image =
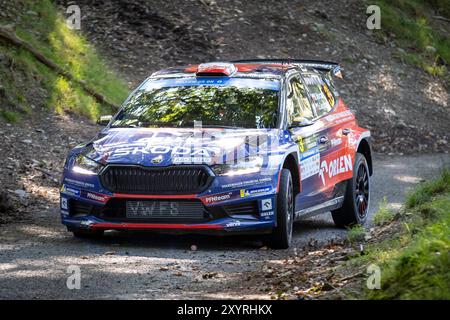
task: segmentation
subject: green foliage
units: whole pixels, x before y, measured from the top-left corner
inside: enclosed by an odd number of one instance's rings
[[[347,233],[347,237],[348,239],[351,243],[355,243],[363,241],[365,237],[365,229],[363,226],[359,225],[355,225],[349,229]]]
[[[394,211],[389,208],[388,209],[386,198],[384,198],[380,205],[380,207],[373,217],[373,221],[375,225],[379,226],[390,222],[394,219],[395,215]]]
[[[439,179],[438,179],[424,183],[417,188],[413,191],[408,194],[406,200],[406,208],[412,208],[418,206],[429,201],[434,196],[440,193],[450,192],[450,169],[445,169],[442,173]]]
[[[19,114],[17,112],[0,109],[0,114],[6,121],[10,123],[14,123],[18,122],[19,118]]]
[[[419,233],[413,237],[408,245],[401,252],[398,256],[387,261],[382,268],[382,289],[369,291],[367,297],[377,299],[450,299],[450,274],[449,270],[450,262],[450,194],[447,194],[427,203],[423,208],[428,208],[427,212],[434,212],[433,216],[421,221],[425,221],[425,227],[421,225]]]
[[[21,3],[24,8],[22,16],[18,19],[19,23],[16,27],[16,34],[31,44],[48,58],[71,73],[76,79],[84,81],[87,85],[106,97],[114,103],[120,105],[125,98],[128,90],[124,82],[117,77],[103,62],[94,49],[78,31],[69,29],[66,25],[64,18],[59,14],[54,3],[49,0],[29,0]],[[109,114],[113,111],[109,107],[101,105],[80,87],[64,78],[60,77],[25,51],[9,46],[0,46],[0,52],[14,57],[15,65],[28,74],[28,78],[38,79],[39,83],[48,93],[48,99],[46,105],[60,113],[67,111],[85,115],[95,120],[100,114]],[[22,90],[18,84],[12,79],[7,79],[12,88],[9,92],[10,97],[18,97]],[[0,76],[4,77],[4,73],[0,68]],[[8,23],[8,21],[0,21],[0,23]],[[29,85],[35,85],[32,80]],[[26,97],[26,91],[21,95]],[[36,14],[27,14],[32,11]]]
[[[447,74],[448,70],[441,60],[450,63],[450,39],[448,34],[432,28],[430,20],[436,11],[445,16],[449,17],[450,7],[450,2],[445,0],[380,0],[376,2],[381,7],[381,31],[394,34],[396,43],[399,47],[407,49],[407,52],[399,55],[406,62],[417,65],[432,75],[443,76]]]
[[[450,274],[449,270],[450,260],[450,179],[449,170],[444,170],[438,179],[423,184],[408,196],[409,203],[397,226],[399,230],[394,235],[380,243],[374,243],[367,246],[365,255],[351,259],[350,265],[358,267],[372,263],[377,264],[381,269],[381,290],[372,290],[364,289],[365,298],[378,299],[450,299]]]
[[[13,123],[19,121],[21,114],[25,114],[29,112],[29,103],[26,97],[26,88],[20,85],[21,79],[28,76],[22,65],[15,56],[14,53],[7,52],[6,47],[3,47],[0,43],[0,53],[2,53],[2,57],[3,63],[0,63],[0,79],[2,80],[0,84],[0,116],[8,122]]]
[[[415,0],[415,2],[425,4],[431,7],[436,13],[445,17],[450,18],[450,2],[447,0]]]

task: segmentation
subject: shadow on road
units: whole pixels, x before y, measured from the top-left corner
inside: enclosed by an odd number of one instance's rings
[[[146,232],[145,231],[131,232],[107,231],[103,237],[95,239],[80,239],[72,238],[69,232],[63,241],[69,241],[90,243],[102,246],[109,246],[113,245],[130,248],[138,248],[159,249],[164,250],[168,249],[179,250],[198,250],[214,252],[219,251],[239,251],[266,249],[263,238],[268,235],[225,235],[221,236],[215,235],[185,234],[170,234]],[[307,243],[308,239],[305,235],[313,234],[322,229],[326,232],[336,231],[341,232],[346,230],[336,228],[332,222],[317,217],[315,220],[308,220],[295,223],[294,229],[293,240],[295,244]]]

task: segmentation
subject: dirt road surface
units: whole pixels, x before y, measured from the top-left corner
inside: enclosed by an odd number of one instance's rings
[[[311,241],[317,240],[319,246],[333,240],[345,237],[347,231],[334,228],[329,213],[298,224],[295,229],[294,244],[290,250],[273,250],[261,249],[262,244],[256,238],[231,238],[188,236],[174,236],[139,234],[128,235],[116,233],[110,234],[99,240],[82,240],[73,238],[59,222],[58,209],[53,203],[49,210],[35,213],[32,217],[20,222],[0,226],[0,299],[183,299],[199,298],[203,299],[220,298],[270,298],[257,289],[245,286],[245,280],[248,274],[259,269],[264,261],[283,259]],[[445,154],[414,156],[377,156],[374,161],[375,171],[372,182],[371,218],[384,197],[391,206],[400,206],[406,191],[418,183],[437,174],[444,165],[450,165],[450,156]],[[72,290],[67,289],[68,266],[79,266],[81,273],[81,288]],[[197,250],[191,251],[191,245],[197,245]]]

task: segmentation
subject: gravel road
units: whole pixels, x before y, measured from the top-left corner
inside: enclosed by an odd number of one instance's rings
[[[99,240],[81,240],[73,238],[59,222],[58,211],[55,203],[50,211],[36,212],[32,218],[18,223],[2,225],[0,229],[0,299],[152,299],[269,298],[259,294],[252,294],[252,288],[244,287],[243,281],[249,272],[259,269],[262,262],[280,260],[293,253],[295,249],[306,245],[315,239],[319,244],[344,237],[347,231],[335,229],[329,214],[296,224],[293,249],[279,251],[261,249],[261,243],[253,238],[229,238],[190,236],[136,235],[110,234]],[[424,179],[435,176],[444,165],[450,165],[450,156],[446,154],[414,156],[377,156],[374,161],[375,171],[372,182],[371,217],[383,198],[393,207],[400,206],[406,191]],[[72,290],[67,289],[68,268],[72,265],[79,266],[81,273],[81,288]],[[189,250],[192,244],[198,246],[196,251]]]

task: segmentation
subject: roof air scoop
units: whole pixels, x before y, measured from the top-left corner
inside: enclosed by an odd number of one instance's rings
[[[204,63],[199,65],[196,74],[198,76],[230,76],[236,72],[237,71],[237,67],[232,63],[220,62],[212,62],[210,63]]]

